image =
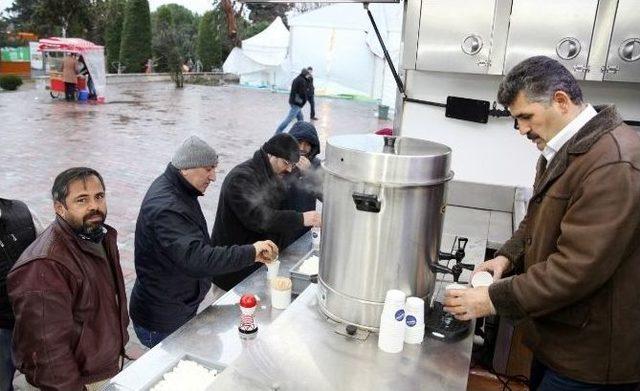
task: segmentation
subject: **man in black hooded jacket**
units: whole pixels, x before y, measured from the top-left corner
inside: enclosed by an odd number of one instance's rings
[[[322,187],[323,177],[322,170],[320,166],[320,160],[317,155],[320,153],[320,144],[317,132],[314,125],[305,121],[299,121],[294,124],[288,133],[299,142],[300,159],[290,174],[285,177],[286,197],[283,206],[286,209],[296,210],[302,212],[312,211],[316,210],[316,200],[322,201]],[[292,240],[296,240],[310,229],[310,227],[306,227],[294,233]]]
[[[274,136],[255,152],[253,158],[242,163],[232,169],[223,182],[212,235],[212,244],[216,246],[240,245],[260,240],[272,240],[280,248],[284,248],[290,243],[293,233],[307,227],[320,226],[320,215],[317,211],[302,212],[281,208],[286,194],[282,178],[289,174],[300,158],[298,144],[295,138],[288,134],[284,133]],[[214,277],[213,281],[219,287],[225,290],[229,290],[261,266],[256,264],[248,267],[238,272]]]

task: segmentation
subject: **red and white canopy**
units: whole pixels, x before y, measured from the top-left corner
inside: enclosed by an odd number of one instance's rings
[[[38,50],[45,52],[61,52],[84,53],[90,51],[103,50],[103,46],[97,45],[89,41],[79,38],[71,38],[52,37],[39,40]]]

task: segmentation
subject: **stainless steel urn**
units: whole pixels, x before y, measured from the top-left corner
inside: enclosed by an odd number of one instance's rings
[[[323,166],[326,172],[323,188],[323,221],[318,296],[321,310],[328,316],[338,321],[377,331],[387,289],[399,289],[410,295],[428,298],[433,291],[435,277],[428,265],[436,260],[441,238],[446,196],[446,187],[453,174],[450,170],[451,149],[445,145],[414,138],[371,135],[345,135],[330,138],[327,142],[326,157]]]

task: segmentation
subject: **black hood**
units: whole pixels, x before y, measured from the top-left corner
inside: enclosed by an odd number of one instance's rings
[[[320,152],[320,144],[317,132],[313,124],[305,121],[297,121],[292,127],[289,132],[291,136],[295,137],[298,142],[302,141],[306,141],[311,145],[311,149],[310,153],[308,157],[310,160],[316,157]]]

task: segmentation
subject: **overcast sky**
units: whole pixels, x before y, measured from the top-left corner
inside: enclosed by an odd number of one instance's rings
[[[208,10],[212,9],[213,0],[149,0],[150,8],[152,12],[159,6],[165,4],[174,3],[179,4],[201,15]],[[13,3],[13,0],[0,0],[0,10],[3,10],[8,7]]]

